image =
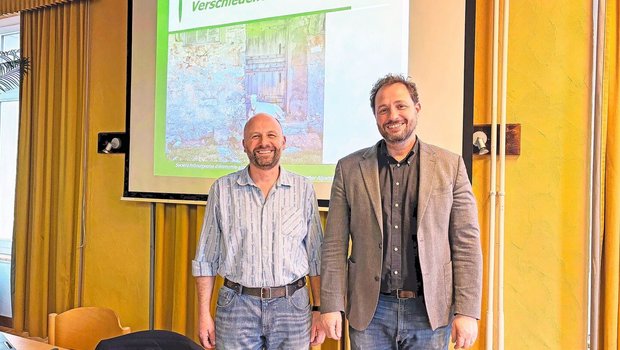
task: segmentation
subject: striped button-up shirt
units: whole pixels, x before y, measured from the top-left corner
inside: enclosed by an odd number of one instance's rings
[[[247,168],[220,178],[211,187],[208,199],[202,231],[195,258],[192,263],[192,272],[194,276],[214,276],[218,274],[247,287],[270,287],[286,285],[306,275],[317,276],[320,271],[320,248],[323,238],[316,198],[312,185],[307,179],[280,168],[280,176],[266,198],[252,180]]]

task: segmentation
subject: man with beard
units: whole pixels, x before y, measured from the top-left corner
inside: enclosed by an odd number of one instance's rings
[[[204,348],[214,348],[225,349],[308,349],[309,345],[317,345],[323,342],[325,335],[319,327],[320,283],[320,248],[322,241],[322,232],[313,185],[304,177],[288,172],[280,166],[280,156],[285,147],[286,140],[279,122],[271,116],[261,113],[250,118],[244,128],[243,148],[249,159],[249,164],[246,168],[216,180],[210,189],[202,231],[195,258],[192,263],[192,272],[196,278],[199,303],[199,338]],[[210,312],[211,301],[216,273],[224,278],[224,284],[219,291],[215,321]],[[304,287],[308,274],[314,305],[310,306],[308,288]]]
[[[482,264],[476,203],[462,157],[421,141],[414,133],[421,108],[415,84],[398,75],[388,75],[377,81],[371,91],[370,102],[382,140],[371,147],[356,152],[340,160],[336,167],[322,253],[322,303],[321,307],[323,327],[329,338],[340,339],[342,332],[341,312],[345,312],[349,322],[351,349],[447,349],[451,337],[456,349],[471,347],[477,336],[477,321],[480,317]]]

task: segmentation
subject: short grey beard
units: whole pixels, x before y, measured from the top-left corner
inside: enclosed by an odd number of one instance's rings
[[[252,152],[250,157],[250,161],[253,165],[262,170],[268,170],[272,169],[279,164],[280,154],[279,150],[275,150],[274,155],[271,162],[264,164],[259,163],[259,157],[254,154],[254,152]]]

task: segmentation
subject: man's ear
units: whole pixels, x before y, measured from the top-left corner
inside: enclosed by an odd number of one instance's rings
[[[419,102],[415,104],[416,113],[417,112],[419,113],[421,109],[421,105]]]
[[[282,149],[283,151],[286,147],[286,136],[283,136],[283,140]]]
[[[245,139],[242,139],[242,147],[244,152],[247,153],[247,149],[245,145]]]

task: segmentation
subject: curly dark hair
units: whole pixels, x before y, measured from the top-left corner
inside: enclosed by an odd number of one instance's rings
[[[374,115],[375,111],[375,99],[378,92],[382,87],[391,85],[396,83],[400,83],[404,85],[407,89],[414,103],[419,103],[419,99],[416,84],[408,78],[401,74],[392,74],[390,73],[379,79],[373,86],[370,92],[370,105]]]

